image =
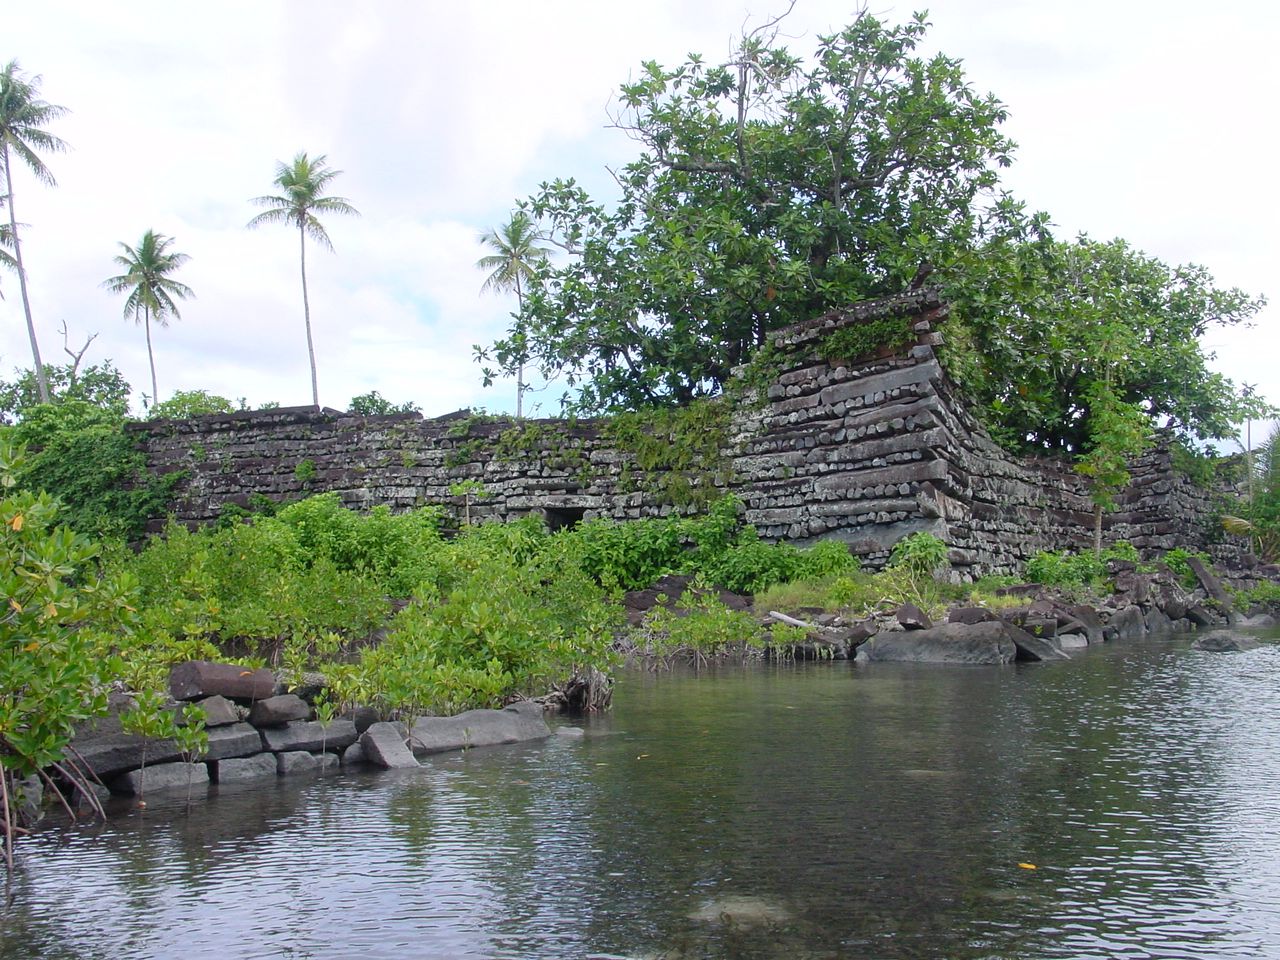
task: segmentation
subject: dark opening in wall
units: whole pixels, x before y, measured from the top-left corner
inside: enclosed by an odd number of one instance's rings
[[[583,520],[585,509],[580,507],[544,507],[543,509],[546,525],[549,531],[553,532],[562,529],[574,528]]]

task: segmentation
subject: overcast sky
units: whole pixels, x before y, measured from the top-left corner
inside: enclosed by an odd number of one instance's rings
[[[179,276],[197,292],[174,325],[153,334],[161,397],[197,387],[254,404],[310,402],[295,236],[283,227],[246,231],[252,197],[271,192],[276,163],[302,150],[326,156],[343,174],[332,186],[364,215],[327,221],[336,252],[308,255],[321,402],[337,408],[372,388],[393,401],[413,400],[429,417],[467,406],[512,410],[514,384],[483,389],[471,347],[504,331],[513,302],[480,292],[479,237],[543,180],[573,176],[599,194],[607,190],[605,167],[630,160],[636,145],[604,124],[612,93],[648,58],[673,66],[692,51],[723,58],[740,29],[781,10],[782,0],[650,0],[644,4],[562,0],[441,4],[407,0],[179,3],[45,0],[6,7],[0,56],[43,78],[41,96],[72,111],[51,128],[72,150],[46,158],[59,186],[51,190],[15,167],[17,202],[37,328],[46,361],[65,361],[58,325],[65,320],[75,345],[97,332],[87,363],[111,359],[135,386],[135,411],[150,388],[143,331],[122,317],[123,299],[102,289],[120,240],[135,244],[147,228],[166,234],[192,259]],[[1031,207],[1048,211],[1062,236],[1120,237],[1168,263],[1202,262],[1222,284],[1279,297],[1280,170],[1276,161],[1280,5],[1264,2],[939,0],[930,6],[930,47],[962,59],[973,86],[996,94],[1012,112],[1004,131],[1020,145],[1004,183]],[[1212,334],[1218,369],[1280,402],[1280,338],[1272,305],[1250,331]],[[793,53],[811,54],[814,36],[849,22],[852,4],[800,0],[783,26]],[[16,279],[0,276],[0,372],[31,365]],[[871,10],[889,20],[906,20],[914,7],[884,2]],[[558,389],[529,399],[554,408]]]

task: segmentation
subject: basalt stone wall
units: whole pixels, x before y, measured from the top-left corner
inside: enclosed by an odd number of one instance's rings
[[[807,543],[826,538],[844,539],[869,567],[880,567],[897,539],[918,530],[933,532],[948,542],[959,577],[1014,570],[1037,550],[1090,543],[1093,513],[1086,485],[1067,465],[1012,457],[995,444],[967,410],[934,355],[948,307],[928,290],[861,304],[780,331],[772,337],[776,372],[758,395],[746,389],[734,406],[719,456],[686,472],[683,489],[695,497],[674,498],[659,468],[646,468],[597,421],[516,421],[458,414],[425,420],[416,415],[357,417],[331,410],[293,408],[132,425],[155,471],[185,471],[173,510],[178,520],[197,523],[216,519],[229,503],[248,507],[254,494],[280,501],[332,490],[350,507],[448,505],[459,519],[504,519],[538,512],[554,525],[594,517],[632,519],[695,509],[694,503],[730,490],[744,501],[747,519],[768,539]],[[1129,539],[1145,551],[1210,545],[1214,500],[1172,470],[1167,452],[1155,451],[1135,463],[1133,485],[1107,523],[1107,539]],[[823,345],[836,330],[892,316],[912,325],[914,343],[853,362],[829,358]],[[483,497],[453,496],[450,488],[467,479],[483,484]]]

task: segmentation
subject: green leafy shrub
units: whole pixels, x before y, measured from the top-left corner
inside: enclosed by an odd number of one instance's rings
[[[1030,581],[1050,586],[1079,586],[1094,582],[1105,575],[1105,565],[1102,560],[1091,553],[1081,553],[1042,551],[1034,555],[1026,565],[1026,577]]]
[[[15,490],[15,473],[21,469],[22,452],[0,442],[0,485],[5,493],[0,502],[0,589],[4,590],[5,610],[0,622],[0,795],[6,844],[13,841],[12,799],[17,781],[51,767],[61,770],[72,784],[81,782],[74,772],[60,767],[75,724],[106,710],[107,656],[113,637],[132,628],[134,583],[127,575],[100,579],[93,565],[97,548],[67,528],[59,525],[59,504],[47,495]]]
[[[227,398],[201,390],[175,391],[169,399],[153,404],[149,414],[150,419],[188,419],[199,416],[228,413],[244,410],[246,406],[243,400],[237,405]]]
[[[1193,588],[1198,584],[1198,580],[1188,561],[1191,558],[1196,558],[1208,566],[1212,566],[1212,559],[1202,551],[1190,551],[1184,548],[1178,547],[1168,551],[1161,557],[1162,561],[1186,588]]]
[[[750,649],[763,647],[765,640],[764,631],[749,612],[730,610],[707,585],[705,581],[695,580],[681,600],[684,611],[678,614],[665,604],[659,604],[647,613],[643,623],[648,645],[648,652],[663,659],[681,655],[689,656],[697,664],[735,649],[745,653]]]
[[[917,575],[931,577],[935,576],[939,569],[948,562],[948,548],[940,538],[927,532],[919,531],[899,540],[892,549],[888,566],[907,570]]]
[[[357,683],[373,693],[387,712],[451,711],[478,706],[495,706],[518,693],[543,692],[550,683],[568,676],[581,666],[606,666],[618,611],[604,604],[605,592],[577,567],[539,556],[522,563],[517,556],[491,553],[480,539],[449,545],[454,573],[445,589],[428,588],[395,618],[384,642],[363,652],[357,672]]]

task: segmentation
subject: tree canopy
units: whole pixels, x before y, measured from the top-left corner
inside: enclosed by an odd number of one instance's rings
[[[560,372],[581,391],[580,405],[596,409],[688,400],[720,389],[733,367],[747,359],[769,331],[846,302],[903,290],[925,263],[946,263],[1009,218],[996,192],[998,168],[1008,163],[1013,144],[997,130],[1006,110],[994,97],[971,90],[956,59],[915,55],[927,26],[921,17],[896,28],[865,14],[837,34],[822,38],[810,66],[774,44],[774,25],[746,35],[729,63],[712,65],[695,55],[674,70],[647,62],[638,80],[622,85],[617,125],[641,144],[641,155],[616,173],[621,198],[612,208],[596,203],[571,179],[547,183],[522,207],[569,255],[544,271],[525,297],[524,323],[530,353],[549,375]],[[492,356],[509,367],[518,352],[514,337],[495,343]]]
[[[189,260],[189,256],[169,249],[174,239],[147,229],[136,248],[120,241],[123,253],[116,256],[113,262],[125,272],[104,281],[104,286],[113,293],[127,294],[123,313],[144,324],[152,384],[152,404],[158,401],[158,390],[151,336],[151,320],[163,327],[168,325],[168,319],[181,316],[176,301],[195,296],[191,288],[173,278],[172,274]]]
[[[674,70],[646,62],[638,78],[622,85],[614,125],[638,142],[639,156],[614,173],[620,196],[611,205],[594,200],[573,178],[547,182],[519,208],[562,254],[538,266],[509,335],[478,351],[489,379],[529,358],[549,377],[564,376],[571,408],[592,412],[687,401],[717,391],[773,330],[855,301],[904,291],[929,279],[954,306],[944,359],[972,394],[997,436],[1012,447],[1079,455],[1115,432],[1089,423],[1090,400],[1105,396],[1113,413],[1137,409],[1151,426],[1166,423],[1184,436],[1223,437],[1243,409],[1230,382],[1210,370],[1198,337],[1213,325],[1245,323],[1262,303],[1237,290],[1221,291],[1203,267],[1169,267],[1119,241],[1056,241],[1045,213],[1030,213],[1000,186],[999,171],[1011,163],[1014,145],[1000,130],[1007,108],[992,95],[974,92],[957,59],[918,53],[928,26],[922,15],[895,27],[864,12],[840,32],[819,38],[814,56],[805,62],[777,44],[777,21],[746,34],[726,63],[713,64],[694,54]]]
[[[318,381],[311,321],[306,271],[305,242],[308,235],[328,251],[334,248],[319,214],[359,215],[359,211],[345,197],[326,195],[329,184],[343,172],[329,167],[326,155],[311,157],[305,152],[299,152],[291,162],[278,162],[273,184],[282,191],[278,194],[255,197],[250,202],[265,209],[249,221],[247,225],[251,229],[266,224],[281,223],[298,228],[299,234],[300,269],[304,310],[304,319],[314,406],[319,407]]]
[[[16,60],[12,60],[0,70],[0,165],[5,177],[5,195],[9,216],[6,244],[13,249],[12,262],[18,277],[28,333],[41,400],[48,402],[50,398],[33,319],[14,205],[14,193],[12,173],[15,159],[21,161],[38,180],[51,186],[57,183],[39,153],[66,150],[66,143],[46,130],[45,126],[67,112],[66,108],[41,100],[38,95],[41,78],[27,76],[22,73]]]

